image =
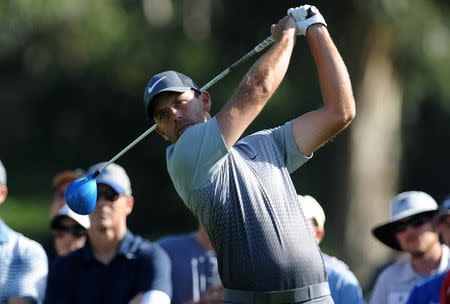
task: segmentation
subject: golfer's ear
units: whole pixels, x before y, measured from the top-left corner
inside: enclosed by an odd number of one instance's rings
[[[211,97],[209,93],[207,91],[203,91],[200,96],[201,100],[203,101],[204,107],[204,111],[208,113],[210,112],[211,108]]]
[[[163,133],[161,129],[157,126],[155,130],[156,130],[157,133],[161,136],[167,141],[169,141],[169,138]]]

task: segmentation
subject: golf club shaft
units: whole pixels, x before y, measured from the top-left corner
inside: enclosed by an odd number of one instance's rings
[[[202,91],[206,90],[223,78],[227,75],[235,68],[239,65],[247,60],[256,54],[262,51],[272,44],[274,41],[274,37],[270,36],[264,40],[255,47],[249,52],[242,57],[216,76],[201,88]]]
[[[271,35],[256,46],[250,51],[219,74],[216,76],[201,88],[201,91],[205,91],[227,75],[239,65],[247,60],[256,54],[264,50],[269,46],[275,41],[273,37]],[[119,158],[130,149],[148,135],[153,132],[156,128],[156,123],[148,129],[111,159],[101,168],[95,171],[94,174],[96,176],[101,173],[104,169]]]

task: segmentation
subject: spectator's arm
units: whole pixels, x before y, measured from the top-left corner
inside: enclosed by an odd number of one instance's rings
[[[140,290],[144,292],[142,299],[141,304],[170,304],[172,292],[171,271],[171,264],[170,259],[166,252],[157,244],[153,244],[151,249],[147,251],[143,258],[141,268],[141,281],[142,285]]]

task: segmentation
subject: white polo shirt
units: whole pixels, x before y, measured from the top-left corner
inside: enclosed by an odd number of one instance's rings
[[[0,219],[0,304],[6,303],[9,298],[24,298],[39,303],[43,300],[48,269],[47,261],[47,257],[41,245],[34,241],[27,238],[11,229]]]
[[[407,303],[408,297],[416,283],[420,280],[428,276],[424,276],[416,272],[413,267],[410,258],[407,261],[395,263],[389,266],[384,270],[382,272],[377,279],[371,295],[369,304],[379,304],[383,303],[390,304],[403,304]],[[442,245],[443,249],[443,253],[438,268],[433,271],[429,276],[440,273],[446,270],[450,264],[450,256],[449,249],[446,245]]]

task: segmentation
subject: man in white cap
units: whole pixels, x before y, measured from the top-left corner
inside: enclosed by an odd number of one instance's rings
[[[150,242],[130,232],[126,223],[128,215],[133,211],[134,202],[129,177],[121,166],[113,163],[103,170],[101,174],[96,178],[97,188],[97,202],[96,207],[90,217],[91,226],[88,230],[88,240],[85,246],[65,256],[56,259],[49,273],[46,293],[45,304],[79,303],[88,304],[110,303],[125,304],[135,303],[146,304],[169,304],[171,295],[171,269],[169,257],[159,245]],[[89,173],[104,166],[103,162],[89,168]]]
[[[350,270],[346,264],[335,257],[326,254],[322,252],[323,257],[330,287],[331,295],[335,304],[364,304],[364,299],[360,285],[356,277]],[[306,219],[310,226],[317,243],[319,245],[325,235],[325,231],[324,226],[326,217],[322,207],[314,197],[307,195],[303,196],[299,195],[299,201]]]
[[[44,295],[45,285],[48,270],[46,254],[40,244],[23,236],[23,235],[14,231],[10,228],[0,219],[0,303],[19,303],[23,304],[30,303],[40,303]],[[0,160],[0,205],[6,200],[8,193],[8,189],[6,183],[6,170]]]
[[[377,279],[371,295],[370,304],[389,303],[402,304],[407,302],[408,297],[415,284],[421,279],[446,270],[449,264],[449,250],[447,246],[440,243],[438,232],[432,220],[438,209],[436,201],[426,193],[418,191],[409,191],[396,195],[391,202],[391,218],[388,222],[376,227],[372,231],[375,237],[390,248],[410,254],[410,259],[392,264],[382,271]]]

